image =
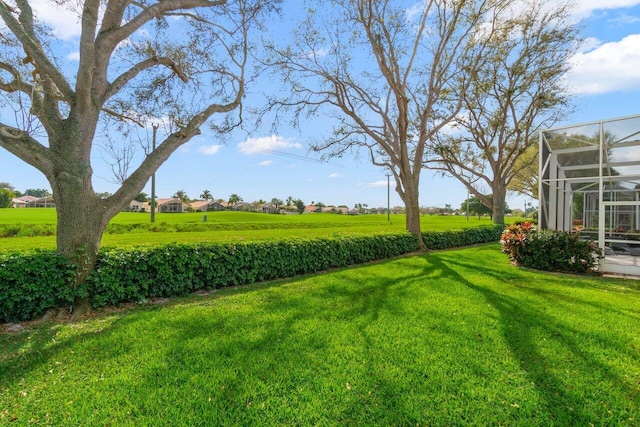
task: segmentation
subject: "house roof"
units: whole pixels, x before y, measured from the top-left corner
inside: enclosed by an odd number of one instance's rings
[[[182,200],[177,198],[159,198],[155,201],[158,206],[169,203],[182,202]]]
[[[54,200],[53,196],[47,196],[40,198],[36,198],[28,201],[28,203],[53,203],[54,201]]]
[[[213,201],[195,201],[190,204],[192,208],[196,210],[209,205],[215,204],[215,202]]]

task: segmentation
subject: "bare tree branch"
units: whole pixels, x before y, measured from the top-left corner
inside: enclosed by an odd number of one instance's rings
[[[566,70],[567,60],[577,45],[576,29],[569,19],[570,6],[546,2],[529,3],[517,16],[508,8],[497,8],[492,23],[493,30],[486,39],[483,57],[474,73],[474,78],[466,84],[457,83],[454,87],[457,95],[463,102],[464,110],[454,118],[455,128],[449,133],[441,133],[432,140],[430,157],[425,163],[426,167],[447,172],[473,191],[467,179],[455,171],[461,170],[486,182],[492,191],[493,197],[477,194],[486,206],[492,208],[494,222],[503,223],[506,192],[516,173],[530,169],[518,164],[518,160],[531,144],[538,129],[550,126],[567,112],[569,99],[560,79]]]

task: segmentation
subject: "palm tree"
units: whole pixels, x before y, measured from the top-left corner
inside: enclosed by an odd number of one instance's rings
[[[147,202],[151,199],[150,198],[145,192],[141,192],[134,200],[138,201],[139,202]]]
[[[228,201],[229,205],[234,205],[244,200],[241,197],[235,193],[234,193],[229,196],[229,200]]]
[[[185,191],[183,190],[179,190],[172,196],[175,198],[177,198],[183,201],[184,202],[189,202],[189,199]]]
[[[200,196],[204,201],[208,201],[213,199],[212,195],[210,191],[205,189]]]
[[[292,196],[288,196],[286,200],[286,205],[288,206],[292,206],[290,205],[294,204],[295,200]]]
[[[272,198],[271,201],[271,203],[275,205],[277,210],[283,203],[284,202],[280,199],[276,198]]]

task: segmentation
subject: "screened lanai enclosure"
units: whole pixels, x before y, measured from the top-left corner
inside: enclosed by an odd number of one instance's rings
[[[606,254],[600,263],[600,271],[636,275],[640,275],[640,115],[638,115],[547,130],[540,133],[540,153],[539,222],[540,228],[567,231],[579,231],[582,238],[595,240]]]

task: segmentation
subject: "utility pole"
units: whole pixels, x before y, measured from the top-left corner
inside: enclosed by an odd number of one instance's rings
[[[156,205],[155,196],[155,171],[151,178],[151,216],[150,220],[153,224],[155,221],[155,203]],[[156,148],[156,135],[158,127],[157,123],[152,125],[153,130],[152,147],[152,153]]]
[[[388,182],[387,189],[387,210],[388,222],[392,222],[390,220],[390,178],[391,174],[389,173],[386,174]]]
[[[469,206],[470,192],[469,188],[471,180],[471,175],[469,175],[468,180],[467,193],[467,197],[465,205],[466,205],[466,210],[465,217],[466,215],[466,220],[469,221]],[[465,175],[462,175],[462,177],[467,178]]]

